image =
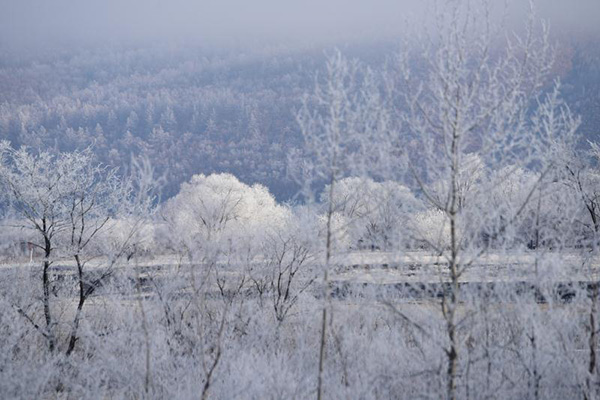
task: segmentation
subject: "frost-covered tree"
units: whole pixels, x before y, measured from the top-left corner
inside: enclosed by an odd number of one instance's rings
[[[355,248],[388,250],[398,246],[403,242],[402,236],[407,231],[411,214],[417,212],[421,207],[420,201],[415,198],[410,189],[394,181],[377,182],[369,178],[357,178],[345,178],[337,182],[337,189],[333,192],[332,209],[346,219],[348,225],[345,229],[351,235],[351,246]],[[328,193],[330,189],[327,184],[322,194],[322,203],[327,207],[329,203]]]
[[[248,246],[254,247],[259,246],[266,233],[283,227],[290,213],[286,207],[278,205],[266,187],[259,185],[248,186],[230,174],[214,174],[206,176],[201,174],[193,176],[189,183],[184,183],[179,193],[165,204],[162,212],[169,229],[170,240],[185,246],[191,251],[214,250],[225,253],[231,249],[240,250]]]
[[[436,32],[402,55],[396,65],[400,82],[396,87],[401,108],[402,131],[413,144],[407,153],[410,177],[418,183],[420,191],[431,207],[438,210],[440,221],[436,232],[422,236],[444,261],[450,288],[443,295],[441,304],[446,330],[444,350],[446,356],[445,397],[453,399],[463,396],[461,350],[463,341],[458,310],[462,295],[460,285],[463,276],[489,248],[489,243],[479,240],[483,233],[490,238],[510,231],[542,184],[542,180],[554,167],[547,157],[548,139],[571,133],[577,125],[551,96],[537,98],[546,81],[553,61],[546,30],[536,27],[535,17],[530,17],[523,36],[509,37],[498,43],[496,33],[500,28],[494,26],[486,15],[487,6],[451,2],[441,7],[435,17]],[[519,169],[534,168],[539,179],[530,182],[521,201],[511,210],[503,209],[501,214],[491,206],[491,195]]]
[[[323,277],[324,299],[319,357],[317,398],[321,399],[323,395],[323,379],[325,343],[327,339],[328,310],[328,276],[336,238],[344,231],[336,230],[334,224],[339,214],[335,212],[333,200],[336,196],[338,182],[346,176],[364,176],[368,166],[376,162],[378,153],[375,145],[379,136],[389,128],[389,116],[381,98],[374,71],[362,68],[356,61],[349,61],[338,50],[327,60],[325,80],[316,82],[314,93],[304,99],[303,105],[297,116],[304,140],[305,150],[301,162],[296,161],[304,198],[310,204],[315,204],[320,185],[327,184],[327,191],[320,198],[326,199],[327,209],[325,213],[325,234],[323,243],[324,265]]]
[[[329,65],[332,71],[326,89],[317,92],[331,95],[317,97],[325,100],[324,112],[317,107],[313,117],[301,119],[309,146],[316,146],[315,157],[324,181],[330,180],[328,200],[332,216],[339,183],[353,167],[369,175],[411,181],[429,210],[414,217],[411,241],[424,242],[443,269],[437,272],[442,283],[441,310],[445,335],[434,341],[441,344],[446,363],[442,377],[444,397],[453,399],[464,396],[464,342],[467,329],[459,314],[463,294],[461,288],[464,277],[494,245],[501,244],[505,250],[514,244],[518,227],[531,226],[531,217],[536,194],[554,208],[560,203],[543,193],[551,188],[557,165],[553,145],[559,137],[571,135],[577,127],[577,121],[557,99],[558,89],[544,94],[552,64],[552,51],[544,24],[540,28],[532,12],[523,34],[498,39],[503,28],[492,23],[487,3],[450,2],[439,7],[433,17],[434,33],[407,44],[400,56],[390,64],[383,83],[372,85],[374,75],[367,70],[361,75],[355,65],[338,61]],[[500,207],[499,191],[514,181],[518,181],[520,194],[511,194],[510,207]],[[349,214],[361,213],[361,203],[348,202]],[[541,224],[548,230],[550,220],[562,223],[560,218],[547,217]],[[358,76],[366,76],[367,86],[357,88]],[[379,112],[365,114],[375,103]],[[515,177],[520,171],[532,171],[525,177]],[[558,214],[564,215],[565,209],[557,209]]]
[[[77,204],[77,194],[82,179],[95,179],[97,176],[82,176],[90,161],[90,153],[63,154],[55,156],[48,152],[43,152],[37,155],[33,154],[26,148],[15,150],[6,142],[2,142],[0,179],[12,208],[28,229],[35,231],[35,239],[32,245],[44,251],[41,269],[42,291],[42,301],[44,320],[43,324],[33,320],[22,307],[18,307],[19,313],[29,320],[47,340],[49,350],[54,351],[56,346],[55,329],[55,322],[53,318],[51,290],[53,286],[50,269],[59,246],[59,237],[71,229],[73,246],[81,248],[92,234],[82,234],[74,222],[76,212],[84,216],[89,205],[82,202]],[[78,223],[80,227],[85,228],[85,224]],[[102,226],[104,222],[100,222],[98,226]]]
[[[130,217],[133,209],[132,193],[113,169],[109,169],[95,162],[91,150],[54,154],[44,151],[36,154],[27,148],[13,149],[7,142],[2,142],[0,172],[0,183],[5,187],[11,223],[31,232],[31,245],[41,250],[43,255],[41,262],[41,300],[44,318],[42,323],[35,319],[36,301],[13,305],[23,317],[28,320],[45,339],[51,352],[57,348],[57,325],[69,325],[66,354],[71,355],[78,339],[78,329],[86,301],[114,272],[113,266],[133,241],[138,227],[129,227],[125,238],[107,240],[108,236],[114,235],[115,220]],[[68,286],[58,281],[59,275],[52,268],[56,260],[74,260],[78,300],[72,321],[68,323],[60,320],[63,311],[54,309],[53,299]],[[97,267],[92,271],[87,271],[87,265],[94,258]],[[97,262],[99,257],[108,257],[106,265]]]
[[[263,244],[261,253],[264,261],[256,264],[250,271],[250,278],[262,302],[264,297],[269,298],[276,319],[279,323],[283,322],[302,297],[304,292],[311,286],[315,279],[314,268],[314,252],[313,247],[315,230],[306,225],[299,215],[290,215],[284,227],[271,230]]]

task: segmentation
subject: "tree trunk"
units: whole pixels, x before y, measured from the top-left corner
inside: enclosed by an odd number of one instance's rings
[[[586,380],[587,392],[584,397],[587,400],[596,398],[593,393],[595,389],[595,377],[597,369],[597,356],[596,352],[597,340],[596,319],[599,284],[596,282],[591,285],[591,302],[589,318],[589,325],[590,332],[588,345],[589,349],[588,377]]]
[[[334,187],[336,180],[336,176],[333,172],[331,176],[329,192],[329,201],[327,218],[326,246],[324,280],[323,282],[324,290],[324,303],[322,313],[321,336],[320,340],[319,359],[318,384],[317,391],[317,400],[321,400],[323,392],[323,376],[324,368],[325,350],[327,335],[327,309],[329,298],[329,290],[328,273],[332,249],[332,236],[331,227],[333,212],[333,199]],[[335,162],[335,154],[334,156],[334,164]]]
[[[77,308],[75,317],[73,321],[69,341],[68,348],[66,352],[66,356],[69,356],[73,352],[77,339],[78,341],[77,333],[82,311],[87,296],[84,283],[83,274],[83,267],[80,260],[79,255],[75,255],[75,259],[77,264],[78,271],[79,293],[79,300]]]
[[[43,263],[43,272],[42,276],[43,280],[43,304],[47,335],[49,349],[52,353],[55,348],[55,341],[53,333],[51,309],[50,308],[50,283],[49,274],[51,249],[51,243],[48,236],[44,236],[44,244],[45,257]]]
[[[456,110],[454,118],[451,147],[451,170],[450,203],[447,211],[450,221],[450,251],[449,270],[451,282],[450,299],[450,304],[448,305],[446,296],[444,296],[444,315],[446,320],[448,337],[450,346],[447,352],[448,361],[447,372],[447,398],[450,400],[456,400],[456,392],[459,354],[458,353],[458,342],[455,318],[456,309],[458,301],[459,287],[459,259],[458,261],[459,243],[457,225],[458,210],[460,209],[459,168],[459,156],[460,150],[459,145],[460,137],[459,130],[460,116],[459,112],[460,106],[460,91],[456,95]]]

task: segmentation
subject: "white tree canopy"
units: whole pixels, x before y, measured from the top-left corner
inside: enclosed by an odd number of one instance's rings
[[[399,183],[392,181],[377,182],[370,178],[354,177],[348,177],[336,182],[335,189],[332,193],[332,211],[339,215],[338,222],[342,220],[346,221],[344,229],[351,246],[369,248],[388,248],[399,245],[401,233],[407,229],[408,215],[422,208],[422,204],[413,194],[410,189]],[[322,193],[321,202],[328,205],[330,188],[328,184]]]
[[[256,245],[272,230],[282,227],[291,216],[288,208],[277,204],[274,198],[264,186],[257,184],[249,186],[241,182],[231,174],[216,174],[208,175],[200,174],[192,177],[189,183],[184,183],[179,193],[164,205],[163,215],[170,229],[171,240],[182,243],[191,248],[201,248],[212,247]]]

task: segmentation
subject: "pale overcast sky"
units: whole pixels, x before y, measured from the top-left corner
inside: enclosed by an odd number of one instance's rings
[[[228,43],[247,40],[301,41],[316,41],[334,38],[365,38],[386,36],[399,32],[407,17],[413,21],[423,18],[426,0],[410,0],[0,0],[0,42],[12,45],[47,45],[115,42],[133,43],[137,41],[188,40],[211,44]],[[600,33],[600,0],[537,0],[541,16],[549,19],[555,28],[575,28],[579,31]],[[526,0],[511,0],[514,7],[523,8]]]

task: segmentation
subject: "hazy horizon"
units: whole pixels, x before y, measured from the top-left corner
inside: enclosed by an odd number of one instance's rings
[[[307,44],[328,44],[336,41],[349,42],[388,39],[397,36],[408,22],[417,26],[426,20],[433,3],[413,0],[374,0],[369,2],[354,0],[318,0],[290,1],[260,0],[250,3],[242,0],[206,1],[179,0],[165,1],[122,0],[90,1],[58,0],[50,2],[38,0],[4,1],[0,18],[0,44],[13,48],[36,48],[109,45],[119,44],[132,45],[143,45],[159,43],[189,43],[213,46],[224,46],[254,44],[300,45]],[[535,3],[540,16],[549,22],[553,30],[582,34],[592,34],[600,32],[597,22],[600,11],[600,2],[595,0],[578,0],[575,4],[557,0],[541,0]],[[527,9],[526,2],[511,1],[507,8],[510,21],[524,20]],[[493,4],[496,14],[504,13],[504,4]]]

